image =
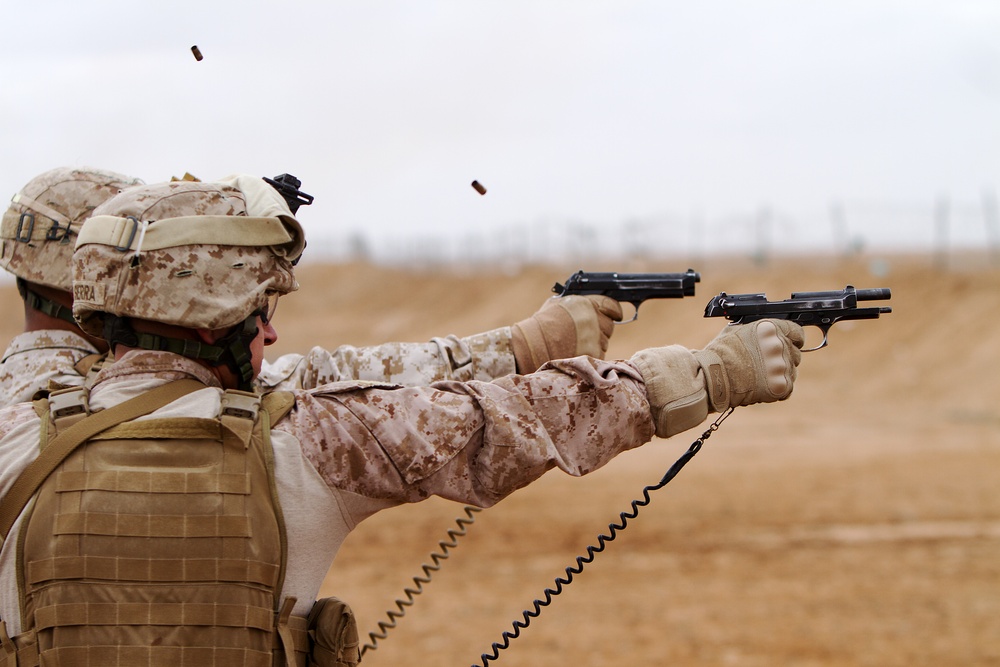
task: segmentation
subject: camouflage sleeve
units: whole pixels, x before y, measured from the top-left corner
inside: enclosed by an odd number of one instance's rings
[[[488,381],[516,372],[509,326],[463,338],[452,336],[432,339],[429,343],[390,343],[369,347],[342,346],[332,351],[316,346],[306,355],[291,354],[282,356],[272,363],[266,362],[258,378],[258,385],[265,391],[275,390],[308,389],[345,380],[379,381],[410,386],[420,386],[446,380],[467,381],[475,380]]]
[[[354,383],[344,383],[297,394],[296,408],[274,428],[292,434],[325,482],[332,488],[363,496],[375,503],[419,501],[433,495],[483,507],[491,505],[555,467],[575,476],[588,474],[620,453],[649,441],[653,435],[653,424],[642,378],[633,364],[580,357],[549,363],[533,375],[511,375],[492,382],[441,382],[430,387],[366,388]]]
[[[51,386],[78,386],[83,384],[85,378],[76,369],[76,363],[97,351],[84,339],[72,333],[54,330],[26,332],[14,338],[0,362],[0,407],[32,400],[39,391],[48,390]]]

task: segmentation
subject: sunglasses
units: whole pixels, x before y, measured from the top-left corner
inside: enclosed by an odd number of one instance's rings
[[[273,318],[277,307],[278,299],[280,295],[276,292],[268,292],[266,305],[258,309],[254,314],[261,318],[262,323],[265,325],[269,324]]]

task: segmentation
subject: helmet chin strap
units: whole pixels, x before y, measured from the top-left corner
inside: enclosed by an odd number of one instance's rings
[[[257,314],[253,313],[240,324],[234,326],[232,330],[213,344],[208,344],[193,340],[173,338],[150,333],[136,332],[127,318],[106,314],[104,321],[104,337],[113,349],[116,344],[121,344],[127,347],[158,351],[167,351],[192,359],[205,362],[214,367],[225,366],[232,370],[239,382],[238,390],[253,392],[254,369],[252,363],[251,343],[258,334],[256,322]]]
[[[17,277],[16,282],[17,288],[22,298],[28,306],[47,315],[67,322],[75,326],[76,324],[72,314],[72,309],[57,303],[52,300],[42,296],[29,288],[27,282],[22,277]]]

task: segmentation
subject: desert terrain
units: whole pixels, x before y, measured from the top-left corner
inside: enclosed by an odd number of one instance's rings
[[[980,254],[947,257],[900,255],[774,258],[766,263],[719,257],[503,270],[487,268],[410,271],[362,264],[301,266],[302,290],[282,300],[275,323],[281,337],[268,356],[322,346],[374,344],[392,340],[423,341],[435,335],[468,335],[527,318],[573,270],[679,271],[692,267],[702,275],[695,298],[646,302],[637,321],[617,328],[608,356],[626,359],[639,348],[676,343],[701,348],[725,322],[702,317],[706,302],[717,293],[765,292],[774,301],[797,291],[890,287],[894,312],[876,320],[836,325],[828,347],[805,355],[794,394],[786,402],[737,409],[673,481],[650,495],[650,503],[495,660],[500,665],[849,666],[1000,665],[1000,264]],[[480,514],[397,625],[364,656],[363,665],[473,665],[577,559],[687,448],[702,428],[624,454],[594,474],[576,480],[557,471]],[[373,516],[348,538],[322,590],[347,600],[356,610],[364,644],[431,557],[464,513],[458,504],[435,499]],[[5,283],[1,295],[9,310],[20,313],[16,290]],[[11,316],[0,324],[5,340],[18,331],[21,318]]]

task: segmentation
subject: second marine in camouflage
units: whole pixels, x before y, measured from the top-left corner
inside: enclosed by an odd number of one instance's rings
[[[140,179],[89,167],[60,167],[36,176],[16,194],[4,216],[0,236],[3,246],[0,264],[16,276],[25,301],[25,331],[12,341],[0,362],[0,406],[27,401],[53,388],[82,385],[92,363],[108,349],[102,339],[82,333],[71,317],[70,264],[79,229],[95,207],[130,186],[142,184]],[[341,346],[332,350],[317,346],[305,354],[289,354],[264,365],[255,382],[260,390],[306,388],[343,380],[356,379],[418,385],[444,380],[488,380],[515,372],[529,372],[548,359],[586,354],[603,358],[615,320],[621,318],[620,306],[613,300],[596,298],[563,300],[556,304],[548,302],[536,315],[513,325],[466,337],[448,336],[435,338],[426,343],[389,343],[368,347]],[[249,212],[266,199],[247,202]],[[515,354],[515,347],[520,351],[520,363]]]

